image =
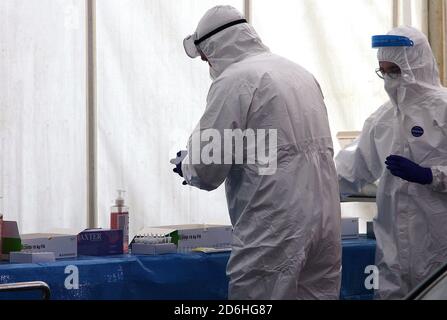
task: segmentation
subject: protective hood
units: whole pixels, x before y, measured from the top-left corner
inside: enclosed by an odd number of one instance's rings
[[[401,299],[447,261],[447,234],[444,229],[447,224],[447,125],[447,92],[440,84],[436,63],[426,37],[420,32],[412,28],[403,27],[392,30],[389,35],[409,37],[408,43],[403,43],[399,46],[398,40],[387,47],[386,37],[373,37],[373,46],[379,46],[378,60],[396,63],[401,69],[401,77],[385,76],[385,87],[393,103],[387,103],[367,119],[360,136],[353,144],[340,152],[336,159],[341,194],[358,194],[366,185],[379,181],[377,189],[377,214],[374,220],[374,231],[377,243],[375,264],[379,271],[378,288],[375,292],[376,298],[387,299]],[[431,168],[434,182],[430,185],[412,182],[394,175],[384,164],[389,155],[397,155],[408,159],[424,168]],[[381,46],[377,44],[382,40]]]
[[[200,56],[200,52],[207,58],[210,65],[210,72],[213,79],[217,78],[228,66],[242,60],[247,57],[269,51],[269,49],[264,45],[252,26],[243,21],[244,17],[239,11],[230,6],[216,6],[206,12],[204,16],[199,23],[195,33],[185,38],[184,43],[184,47],[186,52],[189,57],[194,58]],[[199,41],[204,38],[206,39]]]
[[[392,62],[399,66],[402,72],[401,77],[397,80],[399,84],[386,82],[391,80],[385,80],[385,87],[394,105],[402,108],[407,105],[416,103],[422,99],[433,90],[437,90],[441,87],[437,65],[428,41],[425,35],[416,29],[409,27],[399,27],[390,31],[388,35],[406,36],[414,42],[414,46],[408,47],[383,47],[378,50],[378,60]]]

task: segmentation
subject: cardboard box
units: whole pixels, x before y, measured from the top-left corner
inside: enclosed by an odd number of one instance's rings
[[[55,260],[55,256],[54,252],[32,252],[23,251],[19,252],[11,252],[10,255],[10,263],[43,263],[54,262]]]
[[[77,239],[78,251],[78,255],[95,256],[119,255],[123,254],[123,230],[99,229],[88,229],[83,231],[78,235]]]
[[[2,256],[2,260],[9,260],[9,256],[10,252],[21,251],[22,249],[22,245],[17,223],[16,221],[3,221],[2,232]]]
[[[176,253],[177,251],[177,246],[173,243],[155,244],[133,243],[131,246],[131,253],[135,255],[155,255],[159,254]]]
[[[337,139],[342,150],[346,148],[350,145],[360,136],[361,132],[359,131],[341,131],[343,132],[338,132],[336,136]]]
[[[22,235],[22,246],[24,251],[37,252],[54,252],[56,259],[73,258],[77,257],[77,235],[56,234],[52,233],[35,233],[33,234],[26,234]]]
[[[359,234],[359,218],[342,218],[341,224],[341,228],[342,238],[345,239],[354,238],[358,238]]]
[[[144,228],[137,233],[136,237],[147,235],[159,235],[172,237],[171,242],[177,245],[178,252],[189,252],[198,247],[217,248],[227,248],[231,247],[232,239],[232,226],[222,225],[190,224],[192,225],[176,225]],[[132,242],[133,244],[135,241],[135,237]]]

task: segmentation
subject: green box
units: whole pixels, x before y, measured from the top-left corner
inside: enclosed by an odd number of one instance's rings
[[[22,249],[21,239],[16,221],[3,221],[2,230],[2,260],[9,260],[9,253],[16,251],[21,251]]]

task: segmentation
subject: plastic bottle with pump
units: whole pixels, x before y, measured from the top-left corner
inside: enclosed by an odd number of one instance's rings
[[[128,253],[129,235],[129,208],[125,204],[124,200],[124,196],[125,190],[118,190],[118,196],[115,201],[115,205],[111,207],[111,229],[119,229],[123,230],[123,253]]]

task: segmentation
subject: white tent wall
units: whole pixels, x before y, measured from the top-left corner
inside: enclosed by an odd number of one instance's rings
[[[325,96],[336,154],[341,148],[336,138],[337,131],[361,131],[365,120],[388,99],[383,87],[383,81],[374,73],[378,65],[376,55],[378,51],[371,48],[371,36],[377,34],[385,34],[396,25],[411,25],[427,33],[427,0],[421,0],[303,0],[299,1],[289,0],[277,0],[274,6],[267,0],[252,1],[253,24],[264,41],[273,51],[302,65],[312,72],[320,83]],[[366,221],[372,220],[377,211],[375,203],[343,203],[341,214],[345,217],[360,217],[360,232],[366,232]]]
[[[5,220],[18,220],[21,231],[25,233],[45,230],[54,227],[78,227],[85,226],[86,195],[85,178],[86,173],[85,128],[85,41],[84,2],[75,0],[1,0],[0,5],[0,78],[0,194],[3,198],[1,209]]]
[[[447,0],[428,0],[428,34],[432,49],[437,61],[441,79],[442,83],[447,87]]]
[[[273,51],[302,65],[314,74],[322,88],[328,110],[336,152],[340,149],[335,136],[338,131],[361,130],[365,119],[382,104],[387,101],[387,96],[383,88],[383,81],[376,76],[375,70],[378,66],[376,55],[377,51],[371,48],[371,35],[387,33],[392,26],[392,0],[317,0],[303,0],[299,1],[287,0],[276,1],[274,7],[269,0],[253,0],[253,24],[264,41]]]
[[[241,10],[250,3],[251,20],[264,42],[275,52],[301,64],[315,74],[325,94],[336,151],[340,149],[335,136],[338,131],[361,130],[364,120],[387,99],[382,82],[373,72],[377,66],[376,51],[371,48],[371,35],[387,32],[393,25],[410,24],[427,32],[427,0],[258,0],[254,1],[180,0],[96,0],[97,169],[98,227],[109,227],[110,209],[117,189],[125,189],[131,216],[131,234],[143,226],[177,223],[229,223],[223,188],[210,193],[183,186],[181,178],[175,175],[169,162],[177,151],[184,148],[189,135],[203,112],[210,82],[207,65],[199,59],[191,60],[184,54],[182,39],[194,30],[204,11],[217,4],[230,4]],[[22,232],[42,231],[54,227],[85,227],[87,207],[86,66],[86,19],[85,0],[1,0],[0,5],[0,172],[1,176],[0,195],[4,197],[0,209],[8,220],[18,220]],[[343,214],[360,216],[364,232],[364,220],[370,220],[375,213],[375,204],[343,204]]]
[[[393,25],[398,26],[403,25],[412,26],[420,30],[428,36],[428,0],[394,0],[394,12]]]
[[[173,167],[169,161],[180,150],[185,148],[189,135],[199,120],[205,108],[207,92],[211,83],[207,64],[199,59],[192,60],[186,56],[182,45],[184,37],[194,32],[198,22],[207,9],[224,2],[197,0],[180,1],[176,0],[97,0],[97,10],[98,146],[98,192],[99,226],[109,226],[110,205],[116,196],[116,189],[122,188],[127,191],[126,200],[130,207],[131,221],[130,229],[132,234],[144,226],[184,223],[230,223],[223,188],[209,193],[181,185],[182,179],[172,172]],[[239,9],[243,11],[243,1],[224,1]]]

